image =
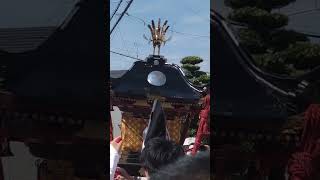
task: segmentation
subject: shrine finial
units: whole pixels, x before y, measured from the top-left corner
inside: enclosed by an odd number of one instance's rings
[[[172,38],[170,37],[166,39],[166,34],[170,26],[167,25],[168,22],[167,19],[161,27],[161,19],[159,18],[157,26],[155,24],[154,20],[151,21],[151,24],[148,25],[149,31],[150,29],[151,37],[147,38],[144,34],[143,36],[147,41],[152,42],[153,46],[153,55],[155,55],[155,49],[158,48],[158,55],[160,55],[160,49],[162,44],[165,45],[167,41],[168,41]]]

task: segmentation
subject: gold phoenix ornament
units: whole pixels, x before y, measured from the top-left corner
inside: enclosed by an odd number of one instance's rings
[[[143,36],[149,43],[152,42],[153,44],[153,55],[155,55],[155,49],[158,48],[158,55],[160,55],[160,49],[162,44],[165,45],[167,41],[168,41],[172,38],[170,36],[167,40],[165,36],[167,31],[170,26],[167,25],[167,21],[168,23],[167,19],[162,26],[161,28],[161,19],[159,18],[158,22],[158,26],[156,27],[153,19],[151,22],[151,26],[149,23],[148,27],[151,33],[151,37],[149,38],[147,38],[144,34]]]

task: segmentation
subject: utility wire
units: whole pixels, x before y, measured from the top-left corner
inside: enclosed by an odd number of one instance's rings
[[[192,8],[189,6],[185,5],[184,7],[197,16],[206,21],[210,22],[210,18],[205,18],[199,15],[199,12],[200,10],[197,11]]]
[[[134,0],[130,0],[123,12],[122,12],[120,16],[113,27],[110,32],[110,36],[111,35],[113,31],[120,21],[129,8],[133,1]]]
[[[134,45],[136,49],[136,53],[138,59],[139,57],[139,51],[138,46],[136,42],[134,42]]]
[[[193,36],[198,37],[203,37],[210,38],[210,36],[206,35],[201,35],[186,33],[173,30],[168,30],[174,33],[175,33],[183,35]]]
[[[308,37],[319,38],[320,38],[320,35],[316,34],[308,33],[300,31],[295,31],[297,32]],[[242,23],[240,23],[228,20],[228,23],[235,26],[248,28],[248,26],[246,24]]]
[[[193,34],[182,32],[177,31],[173,30],[168,29],[170,30],[168,31],[175,33],[183,35],[193,36],[198,37],[204,37],[208,38],[211,36],[205,35],[201,35]],[[131,15],[132,14],[126,13],[127,16],[130,17],[134,18],[140,21],[144,24],[145,27],[147,24],[145,20],[139,17]]]
[[[319,12],[320,10],[319,8],[315,8],[313,9],[305,10],[292,13],[286,15],[289,16],[294,16],[303,14],[315,12]]]
[[[119,55],[130,58],[137,60],[144,61],[142,59],[136,58],[132,56],[124,54],[110,50],[110,52],[115,54]]]
[[[118,10],[121,5],[121,4],[123,1],[124,0],[120,0],[118,4],[117,5],[117,6],[113,12],[111,17],[110,20],[111,21]]]
[[[130,54],[128,49],[126,45],[126,43],[121,32],[120,26],[118,29],[119,31],[118,30],[120,38],[122,42],[123,46],[126,50],[127,53]]]

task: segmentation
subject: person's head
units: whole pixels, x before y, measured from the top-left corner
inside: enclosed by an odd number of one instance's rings
[[[182,147],[183,146],[178,145],[173,142],[166,140],[162,138],[155,138],[151,139],[146,143],[144,148],[141,153],[140,158],[141,163],[146,172],[145,171],[146,176],[148,176],[153,173],[157,171],[159,169],[178,160],[180,157],[184,156],[184,151]]]
[[[207,145],[201,145],[198,150],[200,152],[210,151],[210,147]]]
[[[157,173],[151,175],[150,180],[172,180],[170,179],[179,180],[210,180],[210,156],[209,152],[200,152],[195,156],[186,156],[171,164],[157,171]]]

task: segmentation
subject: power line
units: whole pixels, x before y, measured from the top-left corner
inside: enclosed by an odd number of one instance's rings
[[[303,14],[315,12],[319,12],[320,10],[319,8],[315,8],[313,9],[305,10],[292,13],[286,15],[289,16],[294,16]]]
[[[182,32],[177,31],[173,30],[168,29],[170,30],[168,31],[175,33],[183,35],[193,36],[198,37],[203,37],[210,38],[210,36],[206,35],[201,35],[193,34]],[[140,21],[145,25],[143,26],[147,26],[147,24],[145,20],[139,17],[131,15],[132,14],[126,13],[127,16],[130,17],[134,18]]]
[[[307,37],[320,38],[320,35],[316,34],[309,33],[300,31],[296,31],[296,32],[301,34],[307,36]],[[243,27],[248,28],[248,25],[244,24],[245,23],[240,23],[233,21],[228,20],[228,23],[235,26]]]
[[[209,18],[205,18],[199,15],[199,11],[201,10],[196,11],[192,8],[189,6],[185,4],[185,6],[183,6],[194,14],[201,18],[202,19],[206,21],[210,22],[210,19]]]
[[[136,58],[129,55],[124,54],[110,50],[110,52],[115,54],[119,55],[133,59],[143,61],[142,59]]]
[[[129,17],[131,17],[141,21],[144,25],[145,27],[147,24],[145,20],[141,18],[128,13],[124,14],[127,15]]]
[[[110,20],[111,21],[118,10],[121,5],[121,4],[123,0],[120,0],[118,4],[117,5],[117,6],[113,12],[111,17]]]
[[[133,1],[134,0],[130,0],[129,2],[122,13],[121,14],[120,16],[113,27],[110,32],[110,36],[111,35],[113,31],[120,21],[129,8]]]
[[[186,33],[173,30],[168,30],[170,31],[178,34],[192,36],[199,37],[203,37],[210,38],[210,36],[206,35],[199,35]]]
[[[126,50],[129,55],[129,51],[127,47],[124,39],[122,35],[120,27],[117,29],[120,31],[118,31],[122,42],[123,46]]]
[[[134,42],[134,45],[136,49],[137,58],[139,58],[139,50],[136,42]]]

